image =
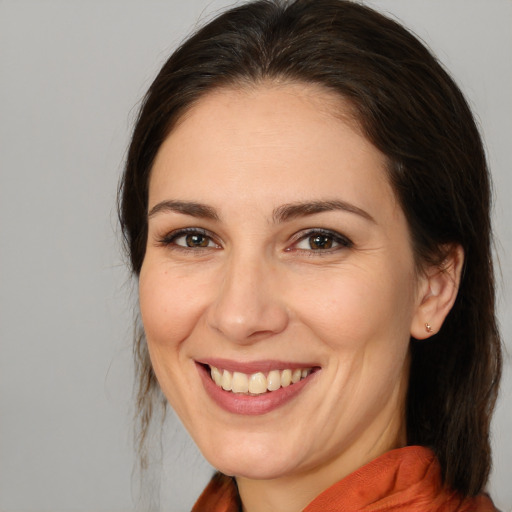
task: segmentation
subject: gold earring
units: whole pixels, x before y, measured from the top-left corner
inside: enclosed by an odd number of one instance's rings
[[[433,333],[433,329],[429,323],[425,323],[425,328],[427,333]]]

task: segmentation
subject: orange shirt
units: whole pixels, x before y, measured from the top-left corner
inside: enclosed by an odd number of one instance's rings
[[[388,452],[355,471],[323,492],[306,507],[303,512],[497,512],[488,496],[482,495],[472,498],[462,498],[455,492],[442,486],[440,466],[433,452],[427,448],[418,446],[410,446]],[[191,512],[239,512],[239,500],[235,484],[231,478],[217,474],[212,479]]]

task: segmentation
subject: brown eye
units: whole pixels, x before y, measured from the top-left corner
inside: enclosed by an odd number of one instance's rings
[[[188,249],[221,248],[214,240],[213,237],[202,230],[193,228],[192,229],[180,230],[173,232],[169,234],[161,240],[162,244],[169,247],[176,246],[184,249]]]
[[[333,244],[333,240],[331,236],[321,234],[317,234],[308,238],[309,245],[311,249],[316,250],[328,249],[332,248]]]
[[[206,236],[201,234],[188,234],[190,235],[186,235],[185,240],[187,247],[208,247],[210,243],[210,239]]]
[[[335,251],[353,247],[353,243],[345,236],[335,231],[320,229],[314,229],[304,233],[296,243],[294,243],[290,250],[299,250],[319,253]]]

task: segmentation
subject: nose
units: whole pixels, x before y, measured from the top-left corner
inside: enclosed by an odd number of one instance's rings
[[[240,344],[249,344],[282,332],[288,324],[289,320],[287,308],[282,299],[283,295],[279,290],[278,272],[273,265],[262,257],[245,257],[233,255],[225,264],[221,284],[207,314],[208,323],[211,328],[221,333],[225,338]]]

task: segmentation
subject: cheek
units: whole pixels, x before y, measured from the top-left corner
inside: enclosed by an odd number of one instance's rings
[[[200,318],[204,305],[205,297],[198,291],[202,288],[191,281],[190,277],[178,276],[164,269],[155,268],[148,265],[145,269],[143,265],[139,280],[139,300],[142,319],[148,343],[169,346],[176,346],[189,335]]]
[[[143,265],[139,280],[139,299],[141,315],[152,365],[159,384],[168,401],[184,423],[188,424],[190,399],[190,371],[195,372],[195,368],[187,356],[183,342],[196,327],[204,307],[203,295],[197,292],[201,289],[191,285],[190,279],[169,270],[164,262],[153,265],[150,260]]]
[[[385,344],[384,349],[390,349],[392,344],[403,345],[404,341],[408,343],[413,307],[413,277],[409,275],[396,276],[388,268],[386,273],[371,273],[359,268],[351,268],[337,274],[333,273],[320,280],[316,277],[314,284],[302,286],[291,294],[295,303],[298,314],[306,324],[334,349],[351,351],[363,349],[370,344]]]

